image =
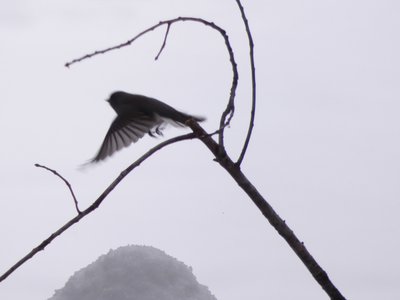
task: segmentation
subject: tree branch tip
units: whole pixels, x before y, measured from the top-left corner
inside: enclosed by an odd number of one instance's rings
[[[54,170],[52,170],[43,165],[39,164],[40,163],[35,163],[34,166],[38,168],[43,168],[48,170],[54,173]]]

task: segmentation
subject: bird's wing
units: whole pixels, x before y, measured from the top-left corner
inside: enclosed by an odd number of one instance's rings
[[[141,115],[137,116],[117,116],[111,125],[97,154],[90,162],[97,162],[104,159],[119,150],[130,145],[131,143],[135,143],[153,128],[159,125],[163,121],[157,118],[152,118],[146,115]]]

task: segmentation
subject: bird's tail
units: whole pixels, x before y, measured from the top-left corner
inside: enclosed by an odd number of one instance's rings
[[[191,118],[198,122],[202,122],[206,120],[206,119],[205,117],[197,116],[187,115],[188,117],[187,119]]]
[[[168,118],[177,123],[181,126],[185,126],[186,121],[190,120],[188,119],[193,119],[198,122],[201,122],[206,120],[204,117],[196,116],[191,115],[180,112],[181,111],[174,110],[174,111],[169,113],[171,114],[167,116],[167,115],[164,117]]]

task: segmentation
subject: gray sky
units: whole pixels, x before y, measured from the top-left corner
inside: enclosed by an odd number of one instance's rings
[[[399,19],[400,5],[398,1],[310,1],[243,1],[255,40],[258,83],[258,102],[256,128],[243,167],[244,172],[305,244],[344,295],[350,299],[398,299],[400,295],[399,277],[400,225],[399,210],[400,136],[400,64]],[[155,97],[183,111],[208,117],[204,127],[210,131],[216,128],[229,94],[231,71],[222,39],[205,26],[184,23],[172,27],[166,48],[158,62],[153,60],[162,42],[164,29],[153,32],[128,48],[89,60],[66,69],[64,63],[83,54],[126,41],[142,30],[162,20],[178,16],[198,16],[215,22],[228,30],[241,72],[237,100],[237,113],[226,138],[229,154],[238,156],[247,127],[250,97],[247,41],[235,0],[111,1],[19,1],[2,2],[0,12],[0,91],[0,122],[2,133],[0,184],[2,195],[0,202],[0,269],[4,271],[75,214],[67,189],[58,178],[32,165],[39,162],[57,170],[71,181],[82,208],[90,204],[127,165],[161,140],[147,137],[103,163],[81,172],[77,167],[94,156],[115,114],[105,101],[112,91],[123,90]],[[71,229],[0,285],[0,299],[46,299],[76,271],[110,249],[129,244],[142,244],[157,247],[193,267],[199,282],[208,286],[217,299],[323,299],[327,297],[295,255],[227,174],[215,163],[207,149],[196,140],[170,146],[147,161],[125,179],[96,212]],[[165,138],[186,132],[181,129],[168,128]]]

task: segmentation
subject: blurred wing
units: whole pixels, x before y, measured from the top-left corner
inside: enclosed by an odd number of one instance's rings
[[[135,143],[147,133],[154,127],[159,125],[162,121],[157,118],[152,118],[148,116],[144,115],[138,116],[117,116],[111,125],[106,135],[97,155],[90,162],[97,162],[102,160],[111,155],[115,152],[125,147],[128,147],[131,143]]]

